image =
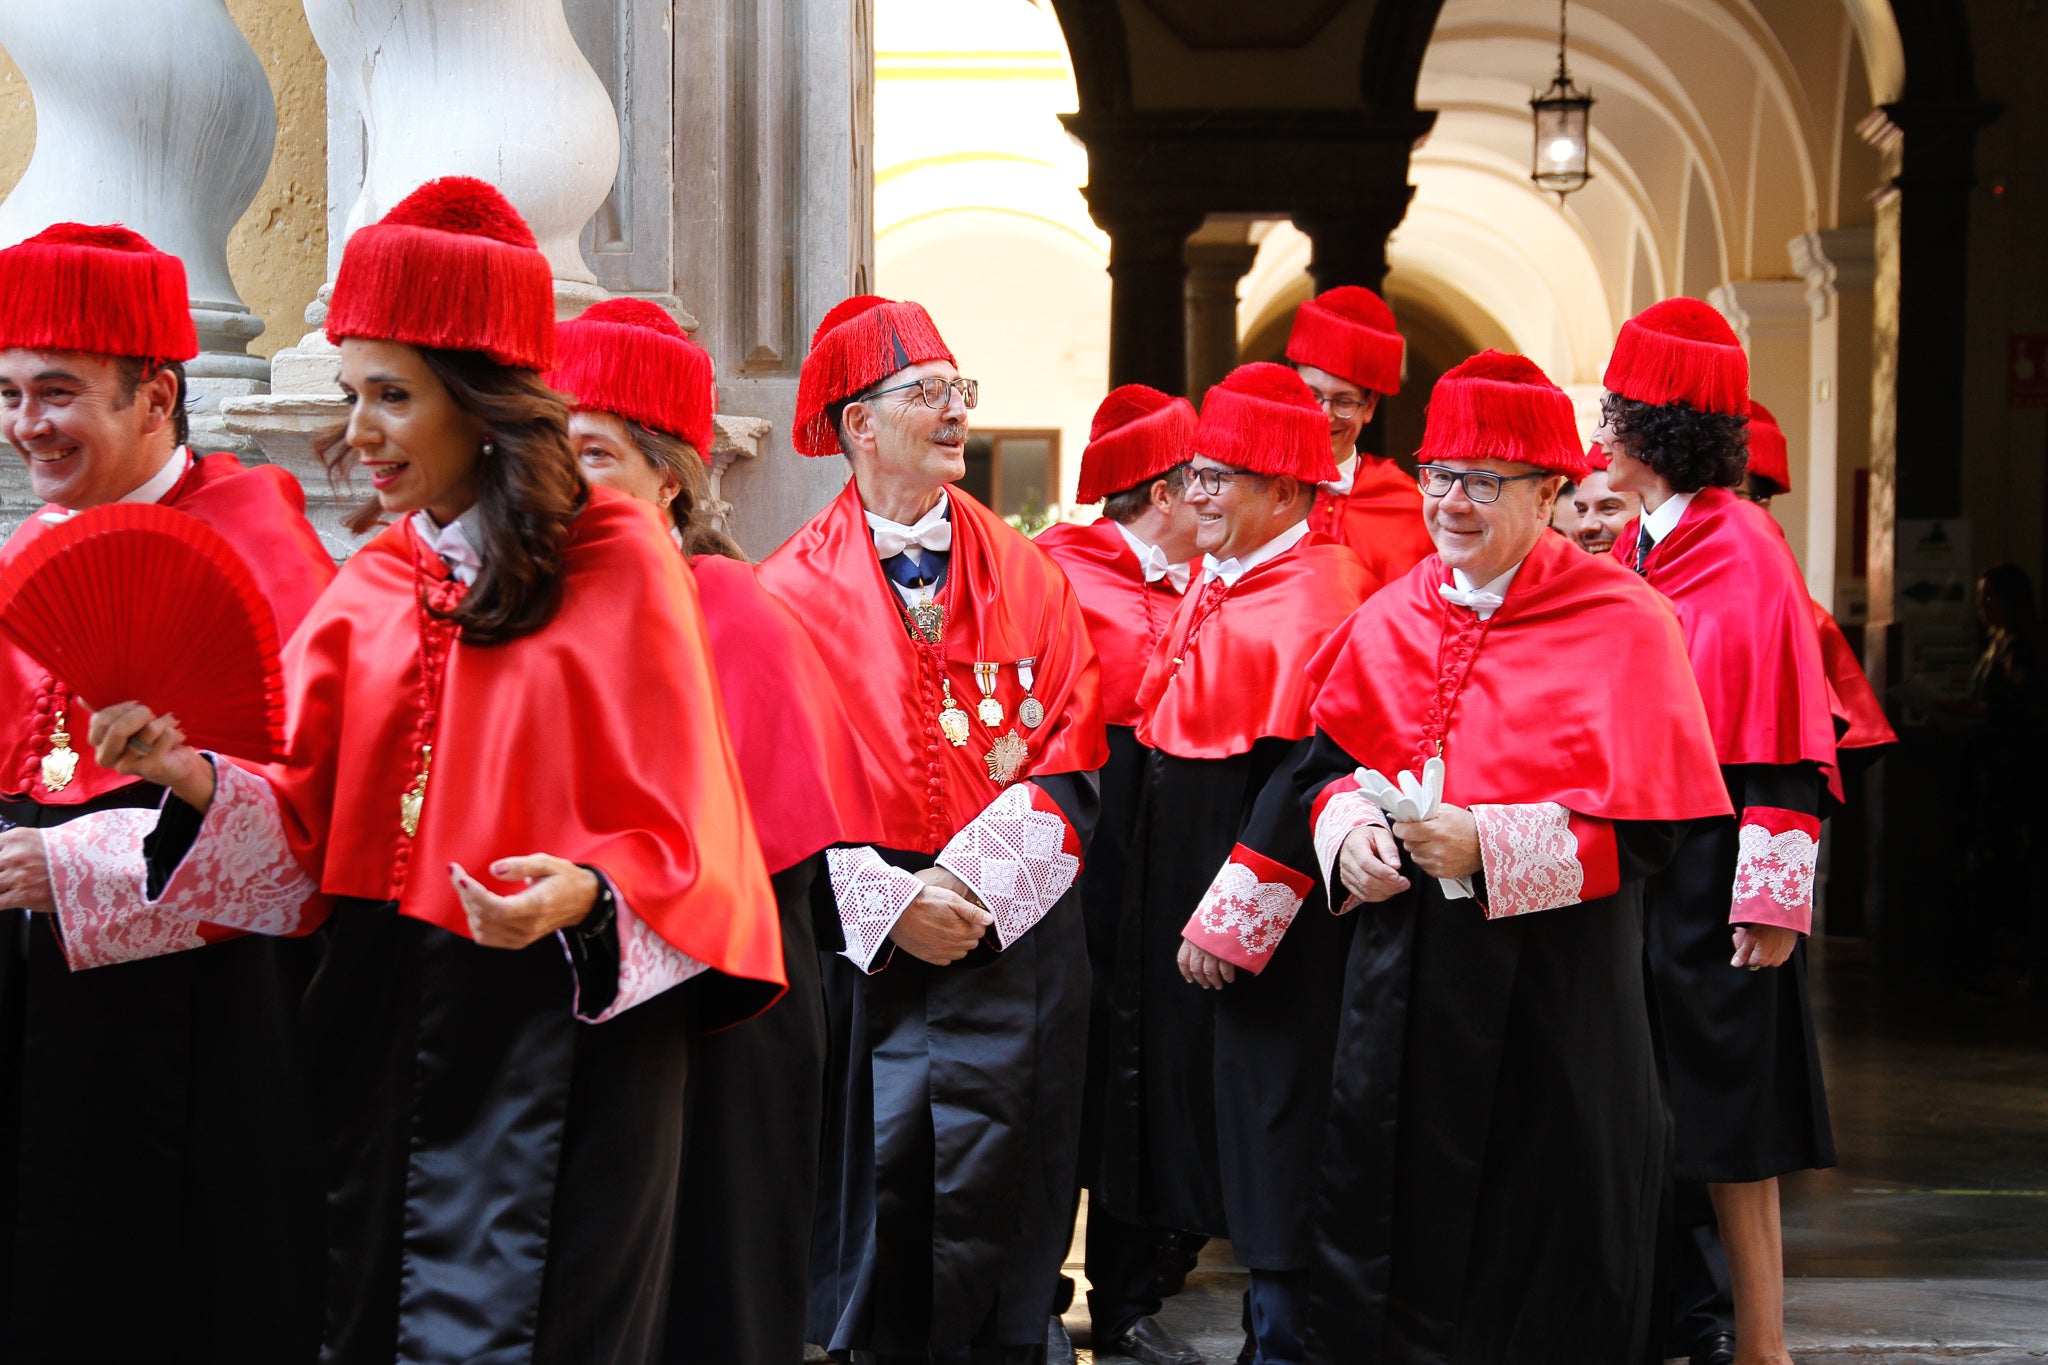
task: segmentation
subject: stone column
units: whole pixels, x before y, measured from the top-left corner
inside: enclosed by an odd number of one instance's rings
[[[1199,227],[1202,215],[1194,211],[1125,214],[1107,218],[1098,206],[1094,217],[1111,237],[1108,270],[1112,283],[1108,378],[1111,386],[1140,382],[1170,394],[1181,394],[1188,384],[1186,243],[1189,234]]]
[[[1839,618],[1860,619],[1864,565],[1849,563],[1850,539],[1842,530],[1843,513],[1852,510],[1855,473],[1869,464],[1871,300],[1874,273],[1873,234],[1870,228],[1840,228],[1807,233],[1787,243],[1792,266],[1805,284],[1810,330],[1807,460],[1808,478],[1817,493],[1831,479],[1834,492],[1831,505],[1816,498],[1807,504],[1807,576],[1815,596]]]
[[[1834,480],[1832,466],[1816,477],[1810,456],[1811,316],[1805,284],[1796,280],[1744,280],[1721,285],[1708,293],[1708,300],[1726,316],[1749,354],[1750,393],[1776,415],[1786,435],[1793,491],[1773,500],[1772,509],[1804,571],[1810,593],[1823,602],[1832,600],[1832,545],[1824,559],[1816,559],[1808,542],[1809,508],[1824,507],[1826,524],[1833,525]]]
[[[417,186],[440,175],[470,174],[496,185],[525,217],[554,269],[558,314],[570,317],[604,294],[577,240],[617,179],[619,129],[610,96],[571,34],[561,0],[305,0],[309,24],[329,64],[330,280],[349,232],[379,217]],[[358,542],[339,526],[339,517],[361,494],[336,494],[310,448],[315,437],[340,422],[344,408],[335,384],[339,356],[322,336],[329,286],[307,309],[308,335],[274,359],[271,393],[224,406],[228,425],[259,444],[266,458],[290,469],[307,489],[310,515],[331,549],[344,555]]]
[[[1244,225],[1234,225],[1238,241],[1189,240],[1184,251],[1186,264],[1187,396],[1197,399],[1226,375],[1238,362],[1238,284],[1256,261],[1258,245],[1242,240]]]
[[[1312,256],[1309,268],[1317,294],[1340,285],[1361,285],[1381,292],[1387,269],[1387,240],[1402,221],[1415,188],[1406,183],[1406,160],[1399,166],[1402,178],[1398,183],[1363,188],[1340,204],[1304,207],[1293,214],[1294,224],[1312,240]]]
[[[219,403],[266,389],[269,364],[245,349],[263,329],[234,289],[226,256],[228,235],[263,183],[275,142],[275,109],[264,67],[220,0],[161,0],[141,6],[121,0],[69,0],[64,4],[0,4],[0,43],[21,67],[35,97],[36,139],[32,160],[0,209],[0,245],[15,243],[58,221],[123,222],[184,262],[202,353],[186,367],[197,445],[219,445]]]

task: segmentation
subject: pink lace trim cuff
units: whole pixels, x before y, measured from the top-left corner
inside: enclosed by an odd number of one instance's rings
[[[624,1011],[653,998],[707,970],[707,965],[680,951],[657,934],[633,913],[614,885],[615,926],[619,941],[618,986],[609,1006],[596,1015],[585,1014],[582,1007],[582,982],[575,982],[572,1008],[577,1017],[587,1023],[600,1023],[617,1017]],[[568,950],[563,931],[557,933],[567,956]]]
[[[1471,807],[1477,829],[1487,896],[1484,912],[1488,919],[1505,918],[1573,905],[1585,898],[1586,873],[1567,807],[1553,802],[1507,805],[1475,805]]]
[[[1730,923],[1784,927],[1803,935],[1811,932],[1813,893],[1819,849],[1820,822],[1812,815],[1770,807],[1751,807],[1744,810],[1740,821]]]
[[[1069,889],[1080,872],[1079,841],[1055,802],[1034,784],[1021,783],[1006,789],[950,840],[935,861],[968,885],[994,918],[999,948],[1006,949],[1037,923]]]
[[[1182,933],[1189,942],[1256,975],[1266,966],[1315,884],[1306,876],[1239,844],[1213,880]]]
[[[826,860],[845,940],[844,956],[870,975],[887,962],[876,962],[900,916],[925,884],[909,872],[886,863],[873,847],[829,849]]]
[[[1346,914],[1363,902],[1337,879],[1337,865],[1342,845],[1351,832],[1368,825],[1388,826],[1383,811],[1359,792],[1355,778],[1347,776],[1327,786],[1319,797],[1313,826],[1314,844],[1323,885],[1331,890],[1345,892],[1342,902],[1331,901],[1333,913]]]
[[[146,809],[111,809],[84,816],[41,831],[65,959],[74,971],[171,954],[205,946],[200,924],[191,917],[148,902],[144,895],[146,873],[143,842],[157,822],[158,812]]]
[[[292,855],[273,788],[263,779],[222,758],[215,758],[216,791],[191,847],[168,880],[156,904],[195,919],[248,932],[282,936],[307,932],[325,918],[326,905],[318,896],[318,885]]]

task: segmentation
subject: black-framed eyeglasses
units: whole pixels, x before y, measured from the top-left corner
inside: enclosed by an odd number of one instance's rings
[[[948,390],[958,390],[966,408],[972,410],[978,403],[978,380],[961,377],[950,380],[940,376],[927,376],[917,380],[868,393],[857,401],[870,401],[890,393],[916,388],[926,406],[940,410],[948,405]]]
[[[1239,478],[1263,478],[1267,476],[1240,469],[1190,466],[1188,478],[1208,496],[1216,496],[1220,494],[1225,484]]]
[[[1318,405],[1331,415],[1340,420],[1347,421],[1358,415],[1368,402],[1367,398],[1348,395],[1327,396],[1317,393],[1315,397]]]
[[[1484,471],[1459,471],[1440,466],[1424,464],[1418,467],[1417,483],[1425,495],[1432,497],[1446,497],[1455,485],[1462,484],[1466,497],[1474,503],[1489,504],[1497,500],[1505,483],[1554,477],[1542,472],[1520,475],[1504,476]]]

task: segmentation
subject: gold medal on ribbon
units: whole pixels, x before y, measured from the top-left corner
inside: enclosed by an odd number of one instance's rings
[[[40,760],[40,776],[45,789],[51,792],[63,791],[73,779],[79,759],[78,753],[71,748],[65,725],[65,713],[60,707],[55,714],[55,725],[51,738],[52,749]]]
[[[1009,785],[1021,774],[1029,757],[1027,745],[1015,729],[997,739],[985,758],[990,779],[1000,785]]]
[[[992,730],[1002,726],[1004,719],[1004,709],[1001,702],[994,695],[999,673],[999,664],[992,662],[976,662],[973,666],[976,682],[983,696],[977,707],[977,714],[983,725]]]
[[[944,693],[942,707],[938,716],[938,724],[943,735],[953,747],[965,747],[969,738],[969,718],[966,712],[959,707],[950,690],[950,681],[942,678]]]
[[[420,766],[415,778],[413,786],[400,796],[401,828],[407,837],[417,836],[429,774],[432,746],[422,744],[420,751]]]
[[[1026,695],[1018,710],[1018,719],[1027,728],[1035,728],[1042,723],[1045,717],[1044,706],[1031,694],[1034,684],[1035,657],[1017,660],[1015,667]]]

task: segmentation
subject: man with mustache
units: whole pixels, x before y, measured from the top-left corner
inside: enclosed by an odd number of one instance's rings
[[[1073,1212],[1089,1004],[1087,955],[1075,880],[1097,813],[1096,773],[1107,759],[1096,658],[1072,587],[1045,554],[959,488],[977,383],[964,377],[923,307],[862,295],[826,314],[802,368],[793,442],[807,456],[845,455],[851,476],[843,492],[761,565],[760,580],[808,621],[845,697],[882,812],[880,844],[831,850],[827,866],[842,948],[826,965],[833,1046],[809,1339],[880,1365],[1031,1365],[1043,1359]]]

